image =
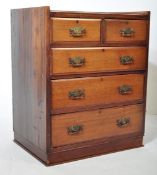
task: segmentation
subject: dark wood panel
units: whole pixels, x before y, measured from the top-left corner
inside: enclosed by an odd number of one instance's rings
[[[22,136],[19,134],[15,132],[14,133],[14,142],[30,153],[30,154],[34,156],[43,163],[45,164],[49,164],[50,162],[48,161],[48,157],[47,153],[43,150],[42,150],[36,145],[35,145],[31,142],[30,142]]]
[[[67,149],[62,151],[56,152],[55,149],[52,151],[52,154],[49,154],[49,161],[50,159],[49,165],[53,165],[67,162],[81,159],[94,156],[101,155],[109,153],[123,150],[140,147],[143,146],[143,135],[140,136],[132,137],[131,137],[115,140],[109,140],[111,141],[97,143],[96,145],[91,145],[84,147],[85,146],[69,149]]]
[[[134,135],[129,135],[121,137],[117,137],[106,141],[106,140],[91,141],[87,143],[83,143],[75,145],[71,145],[54,148],[47,154],[46,154],[39,149],[34,145],[24,138],[15,133],[14,135],[15,141],[16,143],[27,151],[33,156],[39,160],[47,166],[63,163],[81,159],[95,156],[100,155],[107,154],[113,152],[139,147],[143,146],[143,134],[137,133]]]
[[[50,44],[51,48],[79,48],[90,47],[88,46],[93,47],[117,47],[132,46],[147,46],[147,41],[128,41],[124,43],[120,41],[121,42],[114,41],[110,42],[108,41],[107,43],[93,42],[95,41],[88,42],[84,41],[80,42],[76,42],[70,41],[72,42],[54,42]]]
[[[68,79],[77,78],[90,77],[94,77],[105,76],[109,75],[107,76],[113,75],[117,75],[132,74],[137,74],[144,73],[147,71],[145,70],[135,70],[131,71],[116,71],[112,72],[114,71],[104,72],[99,71],[101,72],[93,72],[81,74],[79,73],[70,74],[64,75],[66,74],[52,75],[51,74],[50,79],[54,80],[61,79]],[[146,61],[147,63],[147,60]]]
[[[148,72],[148,65],[149,59],[148,61],[149,55],[149,42],[150,34],[149,36],[150,26],[150,16],[149,14],[147,29],[147,55],[146,70],[145,75],[144,88],[145,86],[144,91],[144,101],[145,99],[144,108],[144,118],[146,115],[146,106],[147,92],[147,86]],[[143,127],[145,132],[145,119],[143,122]]]
[[[101,104],[97,105],[99,104],[90,105],[75,107],[67,107],[60,109],[51,110],[51,115],[55,115],[68,113],[77,112],[86,111],[100,109],[104,109],[114,107],[130,105],[134,104],[138,104],[145,103],[145,100],[135,100],[133,101],[128,101],[116,103],[105,104]]]
[[[109,18],[118,19],[148,19],[150,14],[150,12],[149,11],[137,12],[105,12],[107,13],[101,12],[98,13],[94,12],[85,12],[77,11],[79,12],[69,11],[51,11],[51,17],[56,17],[73,18],[106,18],[111,19]]]
[[[46,151],[47,144],[46,142],[47,126],[46,128],[47,118],[47,65],[49,46],[49,7],[38,7],[40,8],[15,9],[11,11],[11,15],[12,55],[12,68],[13,90],[13,127],[15,132],[20,135],[31,143],[36,146],[41,150]]]
[[[140,130],[140,132],[136,132],[128,134],[120,135],[118,136],[114,136],[106,138],[102,138],[91,140],[86,141],[82,142],[73,143],[73,144],[64,145],[56,147],[51,147],[51,152],[55,153],[60,152],[67,150],[75,149],[83,147],[95,146],[101,144],[99,143],[110,142],[117,141],[123,139],[127,139],[132,137],[143,136],[144,133],[142,129],[142,133]]]

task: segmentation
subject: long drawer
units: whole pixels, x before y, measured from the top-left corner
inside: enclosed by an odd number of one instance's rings
[[[146,69],[146,65],[147,49],[144,47],[95,47],[91,48],[55,48],[51,49],[51,75],[66,74],[73,74],[99,72],[121,71],[139,70],[143,70]]]
[[[142,134],[143,128],[143,116],[144,114],[143,105],[131,105],[129,106],[117,108],[111,108],[99,110],[90,111],[73,113],[58,115],[54,115],[52,118],[52,143],[53,147],[61,146],[63,145],[76,143],[95,139],[104,138],[109,138],[115,136],[119,136],[127,134],[138,133]]]
[[[100,77],[90,77],[82,78],[68,79],[52,80],[51,83],[52,93],[51,91],[52,97],[52,104],[51,102],[53,114],[54,113],[58,112],[57,113],[61,110],[69,109],[67,110],[69,111],[75,111],[75,108],[79,109],[79,107],[93,106],[111,104],[117,104],[121,102],[125,102],[137,100],[142,100],[143,98],[144,93],[143,89],[144,83],[144,75],[142,74],[127,74],[125,75],[102,76]]]

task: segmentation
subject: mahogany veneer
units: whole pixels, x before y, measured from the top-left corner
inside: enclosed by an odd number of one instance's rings
[[[39,7],[35,8],[15,9],[11,10],[12,57],[13,98],[13,118],[14,138],[17,143],[47,165],[51,165],[93,156],[142,146],[142,142],[144,133],[145,111],[147,78],[150,12],[110,13],[63,12],[57,11],[50,11],[49,7]]]

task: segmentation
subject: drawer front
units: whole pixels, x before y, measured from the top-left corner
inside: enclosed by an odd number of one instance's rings
[[[95,41],[99,42],[100,40],[100,19],[92,19],[68,18],[52,18],[51,21],[52,34],[51,41],[53,42],[72,41]]]
[[[96,139],[119,136],[127,134],[138,133],[142,133],[143,129],[143,105],[131,105],[129,106],[117,108],[111,108],[99,110],[81,112],[66,114],[58,115],[54,115],[52,118],[52,143],[53,147],[61,146],[63,145],[86,141]]]
[[[147,21],[145,20],[106,20],[106,32],[104,37],[105,37],[106,42],[121,42],[138,41],[146,41],[147,37]]]
[[[70,79],[52,80],[52,108],[54,113],[57,111],[66,109],[67,107],[70,111],[72,110],[79,107],[92,106],[103,105],[115,103],[131,101],[136,100],[143,99],[143,95],[144,75],[142,74],[128,74],[124,75],[105,76],[99,77],[92,77],[84,78]]]
[[[51,73],[52,75],[63,74],[71,74],[95,72],[104,72],[115,71],[136,70],[144,70],[146,67],[147,49],[144,47],[112,47],[107,48],[109,47],[102,48],[98,47],[99,48],[53,48],[51,51]]]

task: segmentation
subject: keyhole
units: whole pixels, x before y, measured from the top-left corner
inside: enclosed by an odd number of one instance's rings
[[[105,80],[101,77],[100,80],[101,81]]]
[[[100,110],[97,112],[100,114],[103,112]]]
[[[128,21],[124,21],[125,24],[129,24],[129,22]]]

